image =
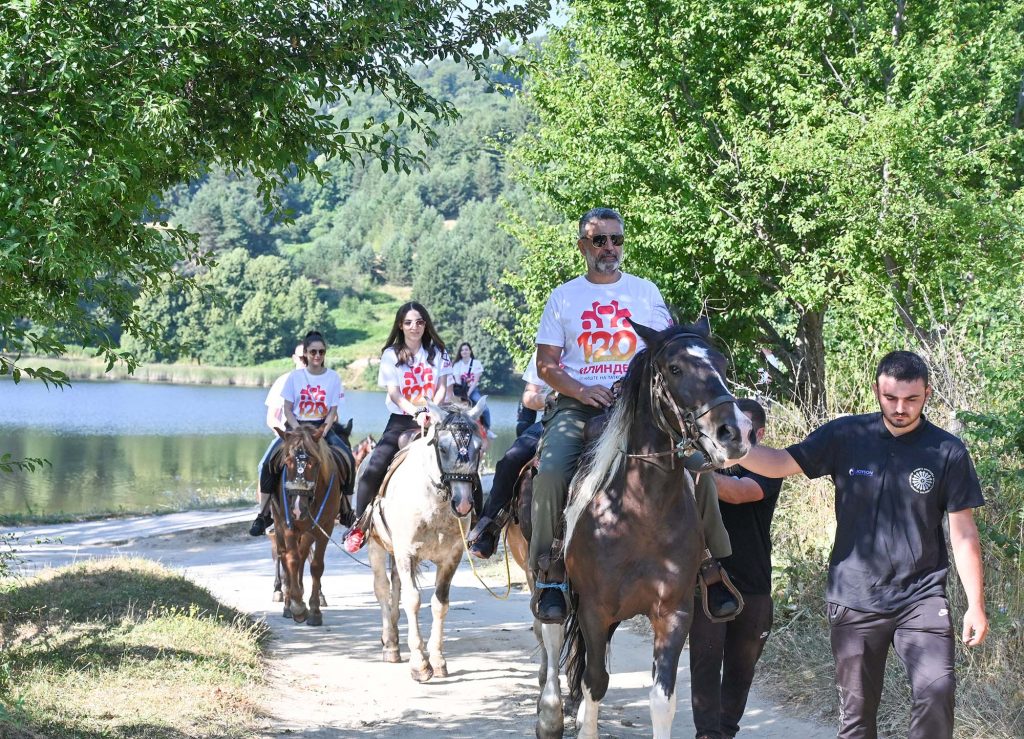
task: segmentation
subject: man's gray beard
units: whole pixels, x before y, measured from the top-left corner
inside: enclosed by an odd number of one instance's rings
[[[594,271],[604,274],[610,274],[618,271],[621,265],[621,259],[617,259],[612,262],[607,262],[598,258],[594,260]]]

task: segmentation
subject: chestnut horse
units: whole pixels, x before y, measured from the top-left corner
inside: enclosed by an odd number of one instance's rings
[[[278,555],[275,531],[272,529],[266,534],[270,541],[272,559],[274,563],[275,571],[272,600],[274,602],[283,602],[282,581],[282,565]],[[376,441],[372,435],[368,435],[358,444],[354,448],[352,452],[354,460],[354,469],[358,469],[363,460],[367,457],[376,445]],[[339,434],[347,444],[352,426],[351,418],[346,425],[340,428],[343,433]],[[347,513],[351,513],[351,503],[343,498],[341,502],[341,514],[340,518],[344,519]],[[320,600],[320,607],[328,605],[321,591]],[[284,613],[284,617],[291,617],[290,613]],[[341,520],[344,525],[351,521]]]
[[[321,583],[327,544],[339,513],[342,500],[341,489],[349,470],[338,469],[332,450],[322,438],[324,428],[301,425],[295,430],[278,432],[285,443],[271,456],[272,469],[281,469],[281,489],[271,499],[276,550],[282,561],[284,615],[299,623],[305,622],[312,626],[322,626],[321,599]],[[308,610],[304,602],[303,571],[308,557],[312,583]]]
[[[577,725],[578,737],[590,739],[598,737],[598,707],[608,688],[607,647],[619,622],[645,614],[653,627],[653,685],[650,694],[653,737],[669,738],[675,709],[676,672],[692,616],[697,573],[704,546],[692,479],[683,469],[710,469],[747,454],[750,423],[725,385],[725,359],[710,343],[708,322],[704,319],[695,324],[671,326],[660,332],[632,323],[647,347],[633,358],[616,404],[601,435],[586,455],[571,485],[566,513],[565,562],[570,588],[571,614],[564,633],[570,703],[581,701]],[[559,681],[548,678],[539,697],[537,736],[562,736],[563,720]],[[563,637],[560,626],[543,625],[543,638],[558,643]]]

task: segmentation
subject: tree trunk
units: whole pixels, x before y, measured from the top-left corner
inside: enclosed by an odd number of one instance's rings
[[[825,311],[809,311],[801,315],[797,326],[796,349],[794,353],[798,361],[793,369],[796,377],[795,393],[802,410],[809,421],[816,425],[825,419],[827,400],[825,358],[823,334]]]

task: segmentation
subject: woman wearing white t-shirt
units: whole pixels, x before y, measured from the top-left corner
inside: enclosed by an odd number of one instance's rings
[[[447,379],[452,371],[450,360],[425,308],[417,302],[408,302],[400,307],[382,353],[377,385],[386,388],[385,405],[391,413],[385,429],[361,473],[355,500],[355,513],[357,522],[376,496],[387,470],[398,450],[399,437],[406,431],[424,427],[429,421],[425,402],[442,403],[447,391]],[[365,544],[365,532],[354,526],[345,537],[344,548],[352,554]]]
[[[292,371],[284,382],[280,392],[286,429],[306,425],[323,426],[326,430],[323,437],[331,446],[344,447],[344,443],[331,428],[338,417],[338,409],[344,399],[344,391],[340,376],[333,370],[325,366],[327,346],[322,334],[316,331],[310,331],[303,340],[302,347],[305,364]],[[269,497],[265,494],[262,508],[250,529],[250,534],[256,536],[261,535],[272,522],[266,503]],[[283,441],[278,438],[264,456],[268,458]]]
[[[462,387],[463,391],[455,392],[456,396],[461,396],[473,406],[480,400],[481,394],[478,386],[484,370],[482,363],[474,357],[471,345],[467,342],[463,342],[459,348],[458,354],[459,358],[452,367],[452,379],[455,387]],[[490,429],[491,421],[489,409],[485,409],[481,417],[481,421],[486,430]]]

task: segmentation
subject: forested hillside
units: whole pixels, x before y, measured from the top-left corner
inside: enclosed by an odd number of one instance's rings
[[[440,129],[438,143],[425,153],[426,165],[408,172],[384,171],[378,163],[325,162],[331,178],[323,188],[313,179],[287,185],[282,195],[292,217],[287,222],[266,213],[254,179],[224,170],[169,192],[165,202],[173,224],[199,234],[201,247],[215,256],[217,265],[196,275],[203,292],[164,294],[141,305],[146,316],[159,319],[168,347],[165,353],[150,352],[126,339],[125,345],[149,361],[192,361],[222,365],[251,365],[286,356],[294,340],[313,327],[323,331],[331,344],[335,367],[378,354],[398,304],[410,295],[430,308],[443,339],[453,345],[467,339],[488,369],[485,383],[490,391],[503,390],[514,375],[510,357],[491,334],[497,323],[511,329],[511,317],[493,306],[489,291],[503,272],[521,260],[521,247],[498,224],[505,219],[505,202],[513,202],[520,212],[530,207],[506,175],[502,146],[526,129],[526,113],[504,86],[515,81],[500,78],[488,84],[452,63],[438,63],[415,73],[427,90],[454,103],[463,117],[459,124]],[[364,120],[388,121],[389,110],[383,98],[365,96],[345,111],[354,128]],[[413,150],[427,147],[407,136],[403,142]],[[349,372],[349,382],[361,379]]]

